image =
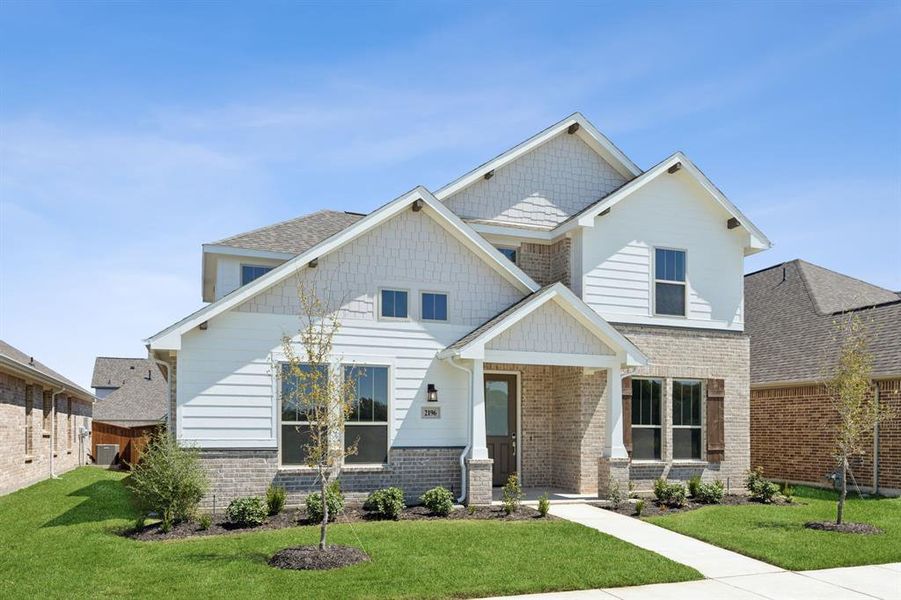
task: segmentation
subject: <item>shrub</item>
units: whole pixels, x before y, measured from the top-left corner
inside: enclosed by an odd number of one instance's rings
[[[645,505],[645,501],[642,499],[640,499],[636,502],[635,507],[635,512],[636,516],[640,517],[643,511]]]
[[[405,507],[403,491],[396,487],[387,487],[370,493],[363,506],[364,510],[368,511],[381,518],[397,520]]]
[[[421,503],[432,513],[441,516],[446,516],[453,510],[454,499],[452,493],[444,487],[439,486],[425,492],[420,498]]]
[[[505,513],[509,515],[519,510],[523,493],[522,488],[519,482],[517,473],[513,473],[509,477],[502,489],[503,493],[503,497],[502,502]]]
[[[543,518],[547,516],[550,508],[549,496],[546,492],[540,496],[538,502],[538,511],[541,517]]]
[[[623,500],[619,484],[615,481],[611,481],[609,485],[608,494],[608,499],[611,503],[614,508],[618,508]]]
[[[474,515],[476,513],[477,507],[474,505],[470,505],[467,507],[467,511],[470,516]]]
[[[199,517],[198,523],[200,530],[207,530],[211,527],[212,523],[212,517],[208,514],[204,514]]]
[[[689,496],[693,498],[697,498],[698,496],[701,484],[702,484],[700,475],[693,475],[688,481],[688,492]]]
[[[269,515],[278,515],[283,509],[286,502],[287,493],[284,487],[272,485],[270,485],[267,490],[266,495],[266,502]]]
[[[746,482],[746,487],[749,492],[751,499],[757,501],[764,503],[771,503],[772,501],[779,492],[779,485],[764,478],[762,467],[758,467],[748,471]]]
[[[326,499],[328,510],[328,521],[334,521],[339,513],[343,510],[345,500],[337,481],[333,481],[328,487],[326,493]],[[306,499],[306,503],[308,518],[314,522],[321,522],[323,514],[322,500],[319,491],[308,495]]]
[[[267,509],[265,501],[260,497],[246,497],[244,498],[238,498],[231,501],[225,511],[228,521],[241,527],[255,527],[260,525],[264,522],[267,515]]]
[[[654,488],[654,492],[655,496],[659,502],[665,505],[675,507],[680,507],[684,505],[686,494],[685,487],[679,482],[669,483],[664,478],[660,478],[655,481]]]
[[[190,519],[196,512],[197,507],[208,487],[208,481],[200,464],[197,449],[182,448],[170,435],[162,433],[151,438],[142,455],[142,459],[134,468],[127,484],[143,512],[155,512],[162,517],[164,527],[170,528],[173,523]]]
[[[783,482],[779,484],[780,488],[780,494],[784,497],[787,502],[793,502],[794,491],[792,485],[787,482]]]
[[[706,504],[718,504],[722,502],[724,494],[724,487],[722,482],[718,480],[712,483],[700,483],[697,490],[694,495],[695,499],[699,502]]]

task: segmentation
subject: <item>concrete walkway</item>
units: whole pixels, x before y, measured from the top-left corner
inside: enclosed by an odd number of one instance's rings
[[[796,572],[788,571],[656,526],[643,521],[584,504],[564,504],[551,506],[551,514],[598,530],[696,569],[708,578],[700,581],[517,596],[512,598],[535,600],[662,600],[667,599],[712,600],[874,600],[901,600],[901,563]]]

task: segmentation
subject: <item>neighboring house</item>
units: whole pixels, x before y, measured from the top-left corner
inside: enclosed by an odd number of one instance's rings
[[[47,478],[61,474],[86,462],[89,449],[86,438],[90,431],[94,395],[27,354],[0,340],[0,437],[0,494],[7,493]]]
[[[343,325],[335,346],[335,360],[345,364],[347,377],[364,371],[356,386],[361,401],[345,427],[345,442],[359,441],[359,454],[347,458],[341,477],[342,489],[357,495],[385,485],[400,485],[411,499],[432,486],[444,485],[471,503],[489,503],[493,488],[517,471],[524,485],[603,495],[611,484],[649,489],[656,477],[720,479],[737,488],[749,463],[749,344],[744,329],[742,273],[744,256],[769,248],[769,240],[680,152],[643,172],[580,114],[574,114],[433,193],[420,185],[367,215],[323,211],[204,245],[203,299],[212,303],[147,339],[152,356],[171,365],[169,421],[181,443],[199,446],[219,504],[237,495],[260,494],[273,482],[286,486],[294,501],[313,488],[316,475],[302,464],[303,414],[281,401],[282,336],[299,330],[297,284],[305,280],[335,305]]]
[[[124,465],[137,463],[146,438],[165,423],[168,407],[168,385],[159,367],[153,360],[145,358],[96,357],[91,384],[98,399],[94,407],[93,436],[93,457],[97,457],[97,444],[119,444],[119,462]]]
[[[873,362],[874,391],[880,401],[901,415],[901,298],[899,294],[800,260],[793,260],[745,276],[746,330],[751,338],[751,452],[753,465],[763,467],[767,475],[777,479],[829,486],[826,477],[837,469],[834,445],[838,416],[822,385],[839,358],[841,342],[836,325],[838,320],[856,314],[867,327]],[[854,481],[863,488],[896,494],[901,492],[901,417],[879,425],[874,434],[872,449],[850,463]]]

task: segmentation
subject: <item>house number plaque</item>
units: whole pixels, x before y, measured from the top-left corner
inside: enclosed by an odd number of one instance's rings
[[[441,417],[440,407],[434,406],[423,406],[422,408],[421,417],[424,419],[440,419]]]

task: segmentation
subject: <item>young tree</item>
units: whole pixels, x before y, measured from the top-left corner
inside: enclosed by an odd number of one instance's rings
[[[847,479],[850,457],[865,451],[864,444],[880,422],[890,417],[888,409],[880,404],[873,392],[871,376],[873,358],[869,350],[869,337],[866,325],[856,313],[835,322],[841,344],[840,354],[837,363],[831,370],[826,385],[827,391],[838,416],[838,424],[835,439],[836,458],[841,472],[841,488],[837,506],[836,524],[841,525],[843,521],[845,502],[847,495]]]
[[[345,457],[356,453],[356,443],[346,446],[341,442],[344,424],[354,407],[354,379],[342,377],[340,357],[334,355],[334,341],[340,327],[337,310],[332,310],[309,285],[302,282],[297,286],[300,309],[300,326],[296,340],[284,335],[282,343],[285,360],[280,376],[282,377],[283,400],[304,414],[308,425],[298,425],[296,430],[307,438],[301,448],[307,465],[317,470],[322,504],[319,549],[326,550],[329,513],[327,500],[329,484],[338,477]]]

